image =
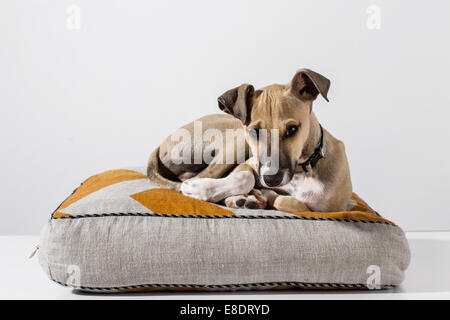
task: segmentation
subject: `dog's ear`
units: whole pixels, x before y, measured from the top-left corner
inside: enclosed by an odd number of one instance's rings
[[[320,93],[325,100],[328,101],[327,95],[330,85],[330,80],[319,74],[311,70],[307,69],[301,69],[296,73],[291,82],[291,90],[293,94],[301,100],[308,101],[315,100]]]
[[[251,104],[251,98],[254,92],[254,87],[249,84],[242,84],[241,86],[231,89],[227,91],[218,98],[218,104],[220,109],[225,112],[232,115],[241,120],[244,125],[248,124],[250,120]]]

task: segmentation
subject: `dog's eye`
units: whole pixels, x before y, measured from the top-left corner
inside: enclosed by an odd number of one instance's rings
[[[286,131],[286,136],[291,136],[295,134],[298,130],[298,126],[294,125],[292,125],[288,127]]]
[[[258,130],[256,129],[250,129],[248,132],[250,136],[251,137],[255,139],[258,139],[259,133],[258,135]]]

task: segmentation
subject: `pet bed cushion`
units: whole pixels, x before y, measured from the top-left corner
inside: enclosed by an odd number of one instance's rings
[[[91,177],[84,182],[56,209],[42,231],[38,255],[40,264],[51,279],[58,283],[87,291],[114,292],[162,290],[234,290],[308,288],[366,288],[368,283],[375,284],[379,288],[401,284],[410,257],[409,247],[403,231],[392,222],[381,217],[357,196],[353,195],[351,211],[344,212],[322,213],[317,212],[289,213],[272,210],[233,209],[187,197],[175,191],[159,187],[151,183],[143,171],[122,169],[108,171]]]

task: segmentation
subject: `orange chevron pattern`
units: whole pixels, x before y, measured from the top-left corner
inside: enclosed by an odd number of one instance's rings
[[[102,213],[106,213],[114,206],[107,202],[114,198],[122,204],[132,199],[140,204],[138,208],[146,209],[141,213],[152,213],[180,215],[219,215],[223,216],[236,215],[232,209],[228,210],[215,204],[195,199],[184,195],[173,190],[155,187],[148,179],[146,175],[137,171],[122,169],[117,170],[111,170],[91,177],[81,184],[81,185],[72,195],[67,198],[53,214],[53,218],[59,218],[73,215],[71,212],[71,205],[79,203],[88,196],[95,198],[97,193],[106,188],[115,185],[119,186],[115,193],[99,195],[96,204],[98,206],[104,206],[104,210],[99,209]],[[293,213],[293,215],[304,217],[338,219],[359,220],[381,222],[388,223],[395,226],[391,221],[384,219],[378,215],[357,195],[353,194],[352,199],[356,204],[350,211],[338,212],[305,212]],[[131,192],[130,186],[125,186],[126,183],[134,180],[140,183],[138,192]],[[86,214],[90,213],[92,199],[81,207],[86,206]],[[239,215],[246,215],[246,211],[240,210]],[[252,210],[247,209],[250,215]],[[133,201],[131,201],[130,205],[133,206]],[[123,185],[123,190],[119,187]]]
[[[155,213],[182,215],[234,215],[234,213],[211,203],[199,200],[189,197],[170,189],[161,189],[150,189],[137,194],[131,195],[132,198],[141,203]]]

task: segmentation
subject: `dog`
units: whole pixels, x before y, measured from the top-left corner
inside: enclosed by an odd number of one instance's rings
[[[192,135],[203,135],[210,131],[226,136],[227,130],[234,130],[234,139],[208,145],[208,138],[192,143],[176,141],[173,135],[167,138],[150,156],[147,173],[149,178],[158,185],[180,191],[185,195],[206,201],[221,203],[234,208],[266,208],[289,212],[306,212],[310,211],[331,212],[346,210],[351,200],[352,190],[349,167],[343,142],[339,141],[321,126],[313,111],[312,104],[320,94],[326,101],[331,81],[320,74],[308,69],[301,69],[295,74],[290,83],[285,85],[275,84],[256,90],[249,84],[244,84],[227,91],[218,98],[219,108],[225,113],[206,116],[182,127],[175,136],[181,136],[180,132]],[[242,161],[238,161],[238,142],[243,140]],[[198,156],[199,150],[206,150],[210,160],[205,162],[204,157]],[[185,161],[174,160],[174,156],[181,156],[182,152]],[[271,149],[276,152],[278,157],[274,157]]]

